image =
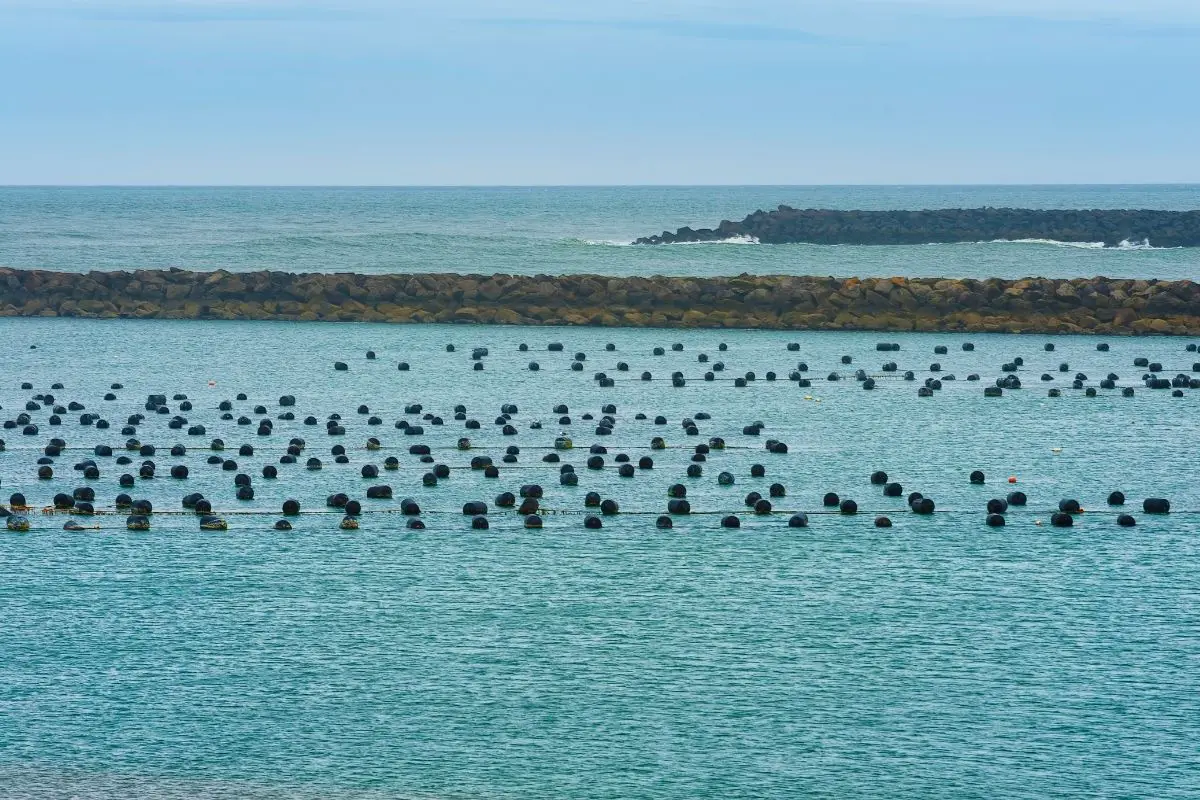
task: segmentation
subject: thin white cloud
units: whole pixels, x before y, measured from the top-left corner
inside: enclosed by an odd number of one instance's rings
[[[698,25],[734,24],[779,27],[822,33],[837,32],[843,34],[856,25],[871,27],[922,17],[1022,19],[1166,26],[1200,26],[1200,0],[607,0],[602,4],[588,4],[567,0],[0,0],[0,10],[67,14],[96,18],[160,19],[215,18],[272,19],[369,15],[419,15],[425,18],[445,18],[463,21],[542,19],[584,23],[602,21],[626,24],[677,22]]]
[[[1200,5],[1194,0],[873,0],[875,4],[903,7],[922,7],[970,15],[1037,17],[1086,20],[1105,19],[1123,19],[1165,22],[1184,20],[1193,21],[1200,17]]]
[[[381,10],[386,9],[435,11],[441,9],[492,17],[509,15],[520,16],[589,17],[601,12],[613,16],[657,17],[672,16],[716,17],[730,14],[773,15],[784,13],[797,17],[834,8],[853,9],[854,14],[869,6],[950,11],[960,14],[981,14],[1001,16],[1058,16],[1078,18],[1141,18],[1178,19],[1200,17],[1200,3],[1192,0],[749,0],[608,0],[602,4],[585,4],[564,0],[48,0],[0,0],[0,8],[66,8],[86,10],[116,10],[136,8],[175,9],[230,7],[347,10]]]
[[[373,7],[400,7],[430,10],[439,8],[461,15],[567,18],[589,18],[601,15],[615,18],[648,19],[672,18],[711,21],[730,20],[759,21],[772,19],[798,21],[810,18],[852,18],[875,13],[934,13],[961,16],[1025,17],[1070,20],[1123,20],[1162,23],[1200,21],[1200,0],[608,0],[601,4],[588,4],[565,0],[376,0],[354,0],[354,5]]]

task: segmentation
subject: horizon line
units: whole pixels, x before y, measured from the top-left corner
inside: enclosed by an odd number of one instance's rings
[[[0,189],[284,189],[614,189],[647,188],[929,188],[1082,187],[1108,188],[1123,187],[1177,187],[1200,186],[1200,181],[1183,181],[1161,182],[1143,182],[1092,183],[1082,182],[972,182],[962,183],[942,182],[920,183],[709,183],[687,184],[678,183],[544,184],[456,184],[402,184],[238,183],[53,183],[0,184]]]

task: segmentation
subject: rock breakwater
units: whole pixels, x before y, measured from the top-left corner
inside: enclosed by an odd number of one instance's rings
[[[427,274],[390,275],[200,272],[167,270],[72,273],[52,271],[0,269],[0,316],[327,321],[787,329],[1200,335],[1200,286],[1197,282],[1107,279],[1024,279],[850,278],[742,275],[716,278]]]
[[[1146,243],[1158,247],[1200,247],[1200,211],[1128,210],[1050,210],[999,208],[863,211],[859,210],[797,209],[782,204],[775,211],[755,211],[740,222],[723,221],[715,228],[694,229],[686,227],[659,235],[640,238],[634,243],[646,245],[716,241],[748,236],[767,244],[797,243],[879,245],[979,242],[1006,240],[1050,240],[1075,243],[1101,243],[1108,247]]]

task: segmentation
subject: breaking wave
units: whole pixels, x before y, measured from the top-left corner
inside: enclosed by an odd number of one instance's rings
[[[987,243],[1020,244],[1034,244],[1077,249],[1143,250],[1165,250],[1178,248],[1164,248],[1152,246],[1148,239],[1137,241],[1123,240],[1115,247],[1108,247],[1104,242],[1071,242],[1049,239],[1034,239],[996,240]]]
[[[1076,242],[1037,238],[1001,239],[982,241],[953,243],[949,242],[929,242],[924,246],[952,246],[956,244],[986,245],[991,244],[1015,244],[1038,245],[1070,249],[1124,251],[1173,250],[1181,248],[1160,247],[1152,246],[1148,239],[1137,241],[1124,240],[1114,247],[1110,247],[1102,242]],[[761,245],[760,239],[749,235],[741,235],[719,240],[705,241],[664,243],[654,246],[711,245],[725,244],[730,245]],[[569,243],[601,247],[627,247],[636,246],[633,242],[624,240],[570,239]],[[823,244],[804,242],[797,242],[788,244],[812,247],[877,247],[881,245]],[[888,247],[902,247],[915,245],[882,245]]]
[[[760,241],[756,237],[747,235],[741,235],[718,240],[689,242],[674,242],[669,245],[717,245],[721,244],[742,245],[759,245]],[[625,247],[634,246],[633,241],[599,240],[581,239],[583,244],[591,246],[602,246]]]

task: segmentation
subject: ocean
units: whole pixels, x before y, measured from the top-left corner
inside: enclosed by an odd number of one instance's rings
[[[95,481],[71,469],[102,443],[126,453],[127,438],[157,445],[158,475],[125,490],[155,507],[150,533],[126,532],[123,514],[74,518],[99,530],[62,531],[65,515],[32,514],[30,533],[0,532],[0,798],[528,798],[867,797],[888,798],[1195,797],[1200,790],[1200,701],[1194,668],[1200,655],[1200,485],[1195,481],[1196,395],[1144,390],[1132,359],[1147,356],[1173,375],[1196,359],[1177,338],[1115,339],[1103,354],[1092,337],[889,335],[900,351],[876,353],[877,334],[172,321],[0,319],[0,418],[12,419],[36,392],[79,402],[114,426],[80,425],[75,412],[49,427],[47,407],[32,412],[39,436],[3,429],[2,493],[23,492],[37,508],[75,487],[95,487],[97,508],[112,508],[120,472],[138,470],[101,456]],[[342,531],[325,497],[387,482],[395,500],[367,500],[359,531]],[[492,498],[532,482],[545,487],[543,530],[531,532]],[[192,437],[143,407],[150,393],[185,394],[196,408],[169,407],[208,431]],[[937,500],[937,514],[921,517],[868,481],[873,470]],[[990,378],[1019,355],[1024,388],[986,399],[971,372]],[[229,522],[228,532],[203,532],[179,499],[200,491]],[[453,473],[433,487],[424,486],[411,443],[427,443]],[[914,383],[878,371],[885,358],[925,379],[935,359],[944,388],[920,399]],[[1017,489],[1029,496],[1000,529],[985,527],[985,503]],[[578,488],[558,485],[559,466],[541,460],[564,431],[577,446],[562,456],[581,476]],[[684,482],[694,513],[657,530],[669,484]],[[587,490],[621,503],[599,531],[582,527]],[[67,442],[51,482],[36,478],[34,460],[50,435]],[[303,457],[270,481],[259,476],[295,435],[308,441]],[[1094,383],[1112,369],[1136,395],[1069,389],[1077,371]],[[787,487],[770,516],[754,516],[743,501],[776,481]],[[701,352],[756,381],[702,381]],[[724,436],[728,449],[709,452],[701,477],[684,478],[695,445]],[[1077,498],[1086,510],[1068,530],[1048,525],[1060,498]],[[299,498],[305,511],[287,533],[271,530],[284,498]],[[490,505],[491,530],[474,532],[460,507],[470,499]],[[652,455],[655,469],[620,478],[615,454]],[[427,529],[409,530],[396,510],[404,496],[419,502]],[[631,376],[601,392],[591,376],[621,360]],[[253,478],[254,500],[235,501],[233,474],[214,456]],[[858,501],[859,514],[822,513],[828,491]],[[1142,515],[1142,497],[1170,498],[1170,516]],[[359,472],[396,454],[401,469],[367,480]],[[480,453],[501,466],[498,480],[466,467]],[[517,436],[502,436],[495,416],[510,402]],[[815,383],[803,389],[785,377],[803,359]],[[592,442],[607,446],[603,471],[584,466]],[[848,377],[860,365],[879,377],[872,393]],[[616,424],[610,437],[593,427],[608,402]],[[296,395],[295,421],[279,419],[282,394]],[[347,435],[327,436],[323,420],[338,412]],[[237,422],[275,419],[269,438]],[[135,413],[148,414],[131,438],[119,429]],[[488,347],[484,371],[471,369],[473,347]],[[401,435],[398,420],[426,426],[422,437]],[[786,456],[764,451],[767,437],[789,443]],[[1138,528],[1117,527],[1118,510],[1137,515]],[[809,528],[787,527],[794,511],[810,514]],[[1114,489],[1128,493],[1126,508],[1105,505]],[[499,463],[508,445],[519,446],[518,464]],[[191,469],[184,482],[165,475],[179,463]],[[567,369],[577,351],[588,358],[584,372]],[[459,403],[480,429],[452,419]],[[719,527],[729,513],[744,520],[736,531]],[[218,419],[219,401],[232,400],[231,420]],[[753,419],[767,424],[759,437],[743,431]],[[697,419],[697,437],[680,428],[685,416]],[[323,459],[321,472],[304,469],[307,456]],[[552,409],[567,404],[569,425]]]
[[[635,238],[685,226],[704,227],[778,206],[860,209],[1007,206],[1037,208],[1147,208],[1181,210],[1200,208],[1200,185],[1158,186],[862,187],[355,188],[0,188],[0,266],[73,271],[160,268],[384,273],[426,272],[707,276],[746,273],[850,276],[1002,277],[1124,277],[1178,279],[1200,276],[1200,252],[1141,247],[1103,249],[1049,242],[946,244],[917,247],[792,245],[767,247],[745,242],[661,247],[628,247]]]
[[[0,798],[398,800],[412,798],[1063,798],[1200,796],[1200,489],[1195,470],[1198,389],[1147,390],[1135,358],[1161,363],[1160,375],[1200,377],[1200,357],[1183,338],[499,327],[334,323],[0,318],[0,422],[0,503],[21,492],[32,507],[29,532],[0,531]],[[901,247],[766,246],[743,243],[635,248],[622,242],[685,224],[710,224],[780,203],[858,208],[960,205],[1200,207],[1200,187],[460,189],[0,189],[0,265],[70,270],[147,268],[649,274],[1024,275],[1196,278],[1199,252],[1018,243]],[[535,483],[545,488],[541,531],[496,505],[497,494]],[[150,532],[129,532],[114,504],[119,491],[153,503]],[[96,517],[40,513],[58,492],[95,491]],[[359,530],[342,530],[326,498],[340,491],[364,503]],[[229,529],[203,532],[180,498],[202,492]],[[598,531],[583,527],[589,490],[620,503]],[[658,529],[672,483],[684,484],[693,511]],[[990,528],[985,504],[1016,490],[1029,496]],[[450,475],[428,487],[416,445],[425,444]],[[777,482],[787,490],[760,516],[746,502]],[[1083,505],[1070,529],[1049,524],[1063,498]],[[485,501],[491,528],[473,531],[463,503]],[[286,498],[302,504],[290,532],[272,529]],[[653,457],[653,468],[621,476],[618,455]],[[936,500],[936,514],[914,514],[905,499],[914,490]],[[1001,374],[1019,375],[1023,388],[983,397]],[[419,502],[425,529],[407,528],[401,499]],[[823,505],[829,491],[858,503],[853,516]],[[904,492],[889,498],[869,477],[882,469]],[[1169,498],[1170,515],[1143,514],[1143,498]],[[293,436],[306,441],[298,464],[279,461]],[[236,500],[234,474],[250,476],[254,499]],[[469,466],[475,456],[493,458],[498,479]],[[367,500],[367,486],[391,485],[395,499]],[[560,486],[561,464],[573,465],[580,485]],[[118,482],[151,459],[157,475]],[[145,408],[150,394],[166,395],[168,414]],[[604,445],[602,469],[588,468],[591,444]],[[1111,372],[1120,388],[1084,393]],[[564,433],[576,446],[545,462]],[[88,480],[79,468],[90,457],[101,475]],[[1106,504],[1112,490],[1128,495],[1125,507]],[[788,379],[803,364],[811,386]],[[326,433],[335,413],[346,435]],[[857,368],[879,384],[864,392]]]

